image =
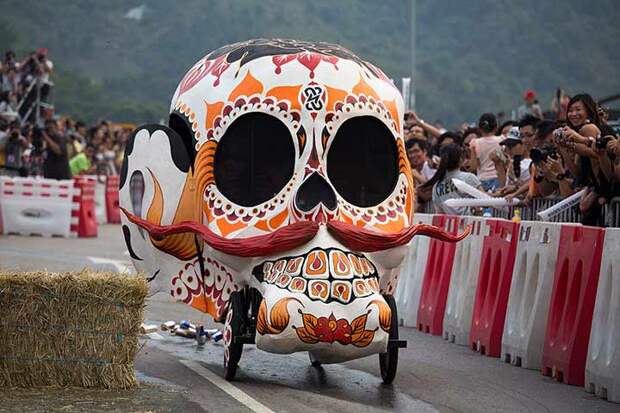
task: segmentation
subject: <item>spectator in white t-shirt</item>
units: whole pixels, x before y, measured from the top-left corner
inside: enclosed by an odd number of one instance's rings
[[[470,208],[466,207],[453,208],[446,205],[445,202],[450,199],[463,198],[464,194],[459,193],[452,181],[453,178],[459,179],[476,188],[481,189],[481,184],[479,179],[473,173],[460,171],[464,158],[464,151],[458,144],[448,144],[440,148],[440,162],[436,174],[419,189],[423,190],[432,188],[432,200],[435,208],[435,212],[453,215],[465,215],[470,214]]]
[[[49,78],[53,71],[53,63],[48,57],[48,48],[39,48],[36,55],[37,59],[40,64],[40,73],[41,71],[40,77],[41,81],[45,83],[49,82]]]
[[[519,127],[513,127],[508,134],[507,138],[503,140],[500,144],[506,148],[506,153],[510,159],[507,164],[506,173],[506,185],[495,194],[501,196],[512,195],[512,197],[526,194],[528,189],[530,177],[530,169],[532,161],[529,156],[529,151],[519,132]]]
[[[485,113],[480,117],[479,124],[479,128],[482,134],[481,138],[473,140],[470,145],[471,155],[471,168],[476,171],[479,178],[485,191],[490,192],[497,190],[500,184],[494,162],[494,158],[496,158],[501,151],[499,143],[503,140],[495,134],[498,127],[496,117],[491,113]]]

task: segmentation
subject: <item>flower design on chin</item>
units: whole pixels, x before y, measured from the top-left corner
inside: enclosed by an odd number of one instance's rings
[[[332,313],[329,317],[319,317],[315,330],[320,342],[326,342],[330,343],[336,341],[344,345],[351,343],[352,326],[344,319],[337,320]]]
[[[366,347],[373,341],[375,333],[378,328],[371,330],[366,329],[366,324],[369,312],[358,317],[350,322],[344,318],[336,319],[332,312],[329,317],[322,316],[317,317],[309,313],[303,313],[300,308],[299,312],[302,316],[303,323],[303,327],[297,327],[293,326],[299,338],[302,342],[310,344],[323,343],[332,343],[337,342],[343,345],[353,345],[357,347]]]

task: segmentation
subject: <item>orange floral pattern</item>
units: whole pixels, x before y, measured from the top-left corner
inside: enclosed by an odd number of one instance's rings
[[[259,308],[257,319],[256,331],[261,335],[270,334],[280,334],[288,325],[290,317],[288,311],[287,306],[290,301],[294,301],[302,305],[299,300],[292,298],[282,298],[272,308],[269,315],[270,322],[267,318],[267,306],[265,300],[263,300]]]
[[[379,325],[385,332],[389,333],[391,326],[391,319],[392,313],[389,307],[385,301],[381,300],[373,300],[368,304],[367,308],[372,305],[376,305],[378,309],[379,313]]]

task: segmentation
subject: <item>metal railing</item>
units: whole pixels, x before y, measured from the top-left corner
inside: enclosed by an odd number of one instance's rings
[[[549,208],[562,200],[562,198],[539,198],[532,200],[531,206],[515,206],[492,209],[492,216],[497,218],[512,219],[515,215],[515,210],[520,210],[520,215],[522,220],[533,221],[539,221],[541,220],[537,213]],[[620,197],[613,199],[603,207],[603,212],[605,219],[605,225],[608,227],[620,227]],[[579,205],[576,205],[571,208],[565,210],[552,218],[549,222],[556,222],[577,223],[581,222],[581,215],[579,209]],[[428,202],[425,207],[424,213],[435,213],[432,203]]]
[[[40,122],[41,108],[51,104],[51,93],[53,89],[54,83],[50,81],[43,81],[39,76],[32,81],[17,106],[17,111],[22,125],[27,122],[32,122],[38,125]],[[45,100],[42,95],[42,90],[45,86],[46,90]]]
[[[533,199],[531,205],[527,206],[516,206],[506,207],[499,209],[493,209],[493,216],[499,218],[510,219],[515,216],[515,211],[519,209],[522,220],[535,221],[541,220],[537,214],[541,211],[548,209],[562,200],[562,198],[539,198],[537,199]],[[579,223],[581,220],[581,216],[578,205],[576,205],[559,213],[550,220],[550,222],[564,222]]]

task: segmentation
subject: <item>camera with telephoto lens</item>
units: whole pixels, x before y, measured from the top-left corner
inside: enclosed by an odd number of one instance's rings
[[[550,144],[546,144],[539,148],[534,148],[530,150],[530,158],[534,164],[538,164],[546,161],[549,157],[557,159],[558,155],[557,148]]]
[[[601,150],[606,148],[608,143],[615,138],[609,135],[608,136],[600,137],[600,136],[596,139],[595,144],[596,148]]]

